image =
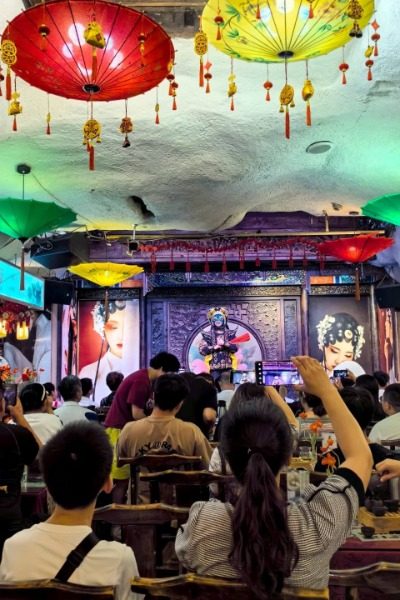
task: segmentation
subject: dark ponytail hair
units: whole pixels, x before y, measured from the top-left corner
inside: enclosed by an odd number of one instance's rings
[[[298,550],[287,524],[286,503],[276,483],[276,477],[283,466],[289,462],[292,448],[292,436],[289,425],[283,412],[264,396],[231,407],[224,417],[221,442],[222,449],[236,478],[243,486],[232,515],[232,550],[229,556],[231,564],[240,574],[242,579],[259,599],[266,600],[273,594],[281,590],[285,578],[289,576],[298,559]]]

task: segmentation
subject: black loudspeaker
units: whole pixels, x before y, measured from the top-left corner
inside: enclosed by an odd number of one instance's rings
[[[86,235],[82,233],[76,233],[63,236],[41,240],[40,243],[33,244],[30,251],[32,259],[51,270],[67,266],[81,262],[87,262],[89,258],[89,243]]]
[[[72,282],[68,282],[55,280],[45,280],[45,305],[53,304],[58,304],[69,305],[74,296],[75,290],[74,284]]]
[[[383,286],[375,288],[375,296],[377,303],[380,308],[391,308],[400,309],[400,284],[395,284],[388,286]]]

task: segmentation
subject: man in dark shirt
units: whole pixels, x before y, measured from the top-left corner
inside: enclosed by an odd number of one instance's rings
[[[5,404],[2,385],[0,387],[0,560],[4,541],[22,528],[21,497],[21,480],[25,464],[29,465],[35,460],[41,444],[24,417],[23,410],[19,398],[15,406],[9,406],[7,410],[17,425],[2,423],[5,413]]]
[[[190,391],[188,396],[185,400],[180,410],[176,415],[178,419],[196,424],[207,438],[215,424],[217,413],[217,393],[216,388],[202,377],[189,372],[180,374],[185,380],[188,385]]]
[[[112,471],[112,475],[115,485],[113,492],[113,502],[122,503],[127,489],[129,477],[129,467],[117,467],[117,444],[120,433],[126,423],[143,418],[151,413],[152,391],[152,384],[161,374],[178,372],[180,365],[179,360],[173,355],[167,352],[161,352],[150,360],[150,367],[139,370],[127,376],[119,386],[105,420],[105,427],[111,443],[114,449],[114,457]]]

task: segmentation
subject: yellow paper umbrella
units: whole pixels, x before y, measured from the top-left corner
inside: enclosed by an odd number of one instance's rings
[[[136,265],[131,265],[108,262],[96,262],[92,263],[82,263],[78,265],[69,267],[68,270],[72,273],[91,282],[103,287],[111,287],[131,277],[139,274],[143,272],[143,268]]]

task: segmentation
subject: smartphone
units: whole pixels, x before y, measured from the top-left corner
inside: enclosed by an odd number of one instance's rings
[[[5,384],[4,395],[5,403],[6,407],[11,405],[15,406],[17,398],[17,384],[11,383],[7,383]]]
[[[243,383],[248,382],[255,383],[256,378],[255,377],[255,372],[253,371],[231,371],[231,373],[230,380],[232,384],[239,385]]]
[[[348,377],[348,369],[334,369],[333,373],[333,377],[336,378]]]
[[[255,361],[256,382],[261,385],[267,385],[278,386],[283,385],[287,386],[301,384],[302,380],[295,366],[289,361],[276,361],[272,362],[260,361]]]

